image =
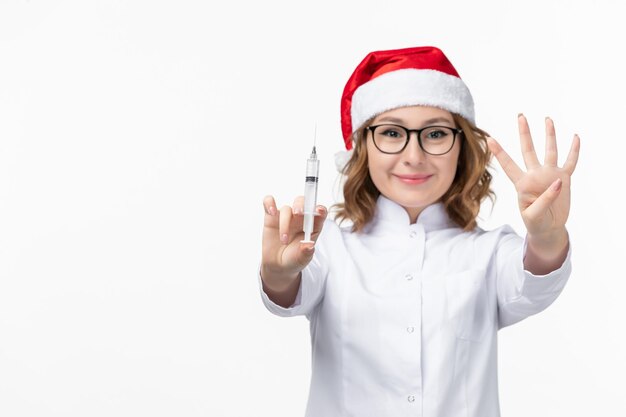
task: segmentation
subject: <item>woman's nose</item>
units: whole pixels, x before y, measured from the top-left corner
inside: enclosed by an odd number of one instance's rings
[[[408,164],[415,165],[425,162],[426,155],[419,143],[416,131],[411,133],[409,137],[409,141],[406,147],[403,151],[402,154],[404,162]]]

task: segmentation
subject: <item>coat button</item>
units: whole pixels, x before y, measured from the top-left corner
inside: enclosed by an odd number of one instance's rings
[[[406,274],[405,277],[408,281],[409,279],[409,281],[413,279],[413,276],[410,274]]]
[[[410,401],[411,403],[415,401],[415,397],[413,395],[409,395],[407,399],[409,403]]]
[[[413,333],[414,329],[414,327],[410,326],[411,327],[407,327],[407,332],[409,333]]]
[[[416,231],[412,231],[409,233],[409,237],[411,238],[415,238],[417,236],[417,232]]]

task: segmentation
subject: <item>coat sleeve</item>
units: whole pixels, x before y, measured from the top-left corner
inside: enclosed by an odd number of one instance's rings
[[[556,300],[567,282],[571,272],[571,241],[566,258],[559,268],[545,275],[535,275],[524,269],[523,261],[527,245],[527,241],[519,236],[509,229],[509,233],[505,233],[498,243],[495,254],[497,289],[498,317],[498,328],[502,328],[513,324],[542,311]]]
[[[296,299],[290,307],[285,308],[273,302],[263,290],[260,268],[257,273],[257,277],[263,304],[271,312],[276,315],[283,317],[288,317],[302,315],[309,316],[322,299],[324,294],[326,279],[328,275],[328,268],[326,242],[326,238],[330,233],[329,229],[336,225],[331,220],[327,220],[315,246],[315,252],[312,261],[302,271],[301,283],[297,295]]]

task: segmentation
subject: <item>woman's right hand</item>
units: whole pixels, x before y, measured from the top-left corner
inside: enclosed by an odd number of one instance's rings
[[[304,216],[303,212],[304,202],[304,196],[298,196],[293,203],[293,207],[286,205],[278,210],[273,196],[266,196],[263,201],[265,213],[262,243],[262,256],[261,275],[265,284],[277,291],[286,288],[294,281],[313,258],[314,250],[314,243],[317,239],[321,231],[328,212],[327,208],[322,205],[316,206],[316,214],[311,238],[312,242],[301,242],[304,238],[303,225]]]

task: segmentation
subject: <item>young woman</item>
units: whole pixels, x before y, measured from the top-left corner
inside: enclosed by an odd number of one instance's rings
[[[310,322],[312,345],[312,379],[306,415],[310,417],[356,416],[499,417],[497,382],[497,331],[543,310],[557,298],[570,275],[570,245],[565,225],[570,207],[570,179],[578,159],[579,139],[575,136],[564,167],[558,167],[554,123],[547,117],[545,163],[538,162],[525,116],[519,115],[519,130],[526,171],[521,170],[493,138],[475,126],[473,102],[470,92],[442,51],[431,46],[372,52],[360,63],[347,83],[342,99],[342,127],[349,158],[344,168],[344,200],[338,207],[336,222],[327,218],[327,208],[318,205],[312,244],[302,242],[303,197],[278,210],[273,197],[266,197],[260,284],[263,303],[273,313],[282,316],[306,315]],[[520,210],[527,232],[524,239],[507,226],[486,232],[475,224],[482,200],[491,195],[488,165],[492,152],[517,189]]]

